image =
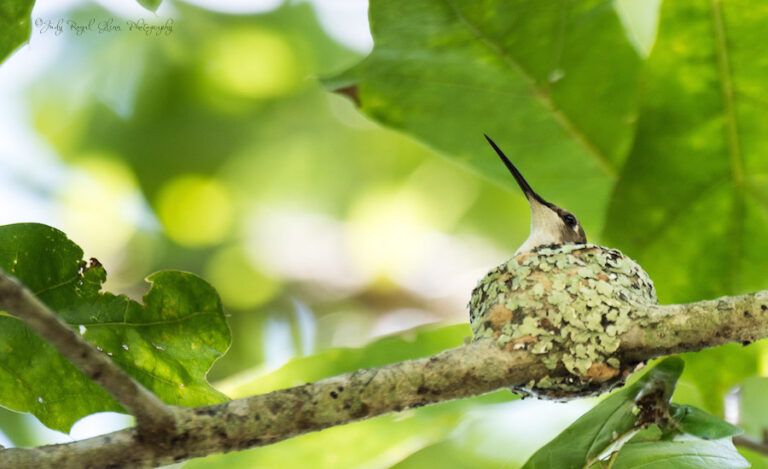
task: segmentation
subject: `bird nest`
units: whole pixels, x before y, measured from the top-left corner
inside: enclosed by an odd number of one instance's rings
[[[603,392],[621,383],[637,364],[622,364],[617,354],[620,344],[620,336],[645,314],[638,306],[658,303],[652,281],[640,266],[617,250],[589,244],[571,245],[545,246],[520,254],[490,271],[473,291],[469,307],[471,323],[475,339],[490,339],[506,350],[525,350],[539,357],[551,375],[516,389],[539,397],[560,399]]]

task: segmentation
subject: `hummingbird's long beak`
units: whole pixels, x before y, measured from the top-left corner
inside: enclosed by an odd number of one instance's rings
[[[576,219],[573,214],[546,201],[533,190],[522,175],[490,137],[484,134],[487,140],[516,180],[529,202],[531,213],[531,229],[529,237],[518,249],[515,254],[532,250],[538,246],[571,243],[586,243],[586,236],[583,229]]]
[[[526,197],[531,202],[537,202],[543,205],[549,205],[546,201],[535,192],[527,182],[523,176],[503,152],[487,134],[484,134],[485,138],[495,151],[513,176]]]

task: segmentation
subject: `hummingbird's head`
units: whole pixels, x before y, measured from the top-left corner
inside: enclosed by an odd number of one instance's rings
[[[531,209],[531,231],[529,237],[518,249],[515,254],[529,251],[538,246],[555,244],[559,245],[573,243],[581,244],[586,243],[586,235],[580,223],[572,213],[546,201],[533,190],[518,170],[495,143],[485,134],[487,140],[512,174],[529,202]]]

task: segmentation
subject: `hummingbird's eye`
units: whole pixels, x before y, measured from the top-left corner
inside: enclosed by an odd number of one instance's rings
[[[562,218],[563,218],[563,220],[567,225],[571,227],[575,227],[577,223],[576,219],[573,215],[569,214],[565,214]]]

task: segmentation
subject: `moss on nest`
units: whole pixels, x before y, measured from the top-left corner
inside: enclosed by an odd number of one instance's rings
[[[581,245],[544,246],[517,256],[489,272],[473,291],[469,307],[474,339],[491,338],[508,350],[526,350],[541,357],[541,361],[551,370],[566,369],[568,373],[557,373],[517,390],[542,397],[561,398],[598,393],[609,389],[622,382],[636,364],[622,364],[615,355],[620,345],[619,336],[627,330],[633,322],[642,321],[641,310],[632,306],[638,304],[657,304],[657,297],[652,282],[640,266],[617,250],[588,244]]]

